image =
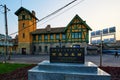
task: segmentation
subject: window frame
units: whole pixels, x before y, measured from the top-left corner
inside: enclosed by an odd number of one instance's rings
[[[60,39],[60,34],[56,34],[56,38],[57,40]]]
[[[78,39],[82,37],[82,33],[80,32],[72,32],[71,34],[71,38],[74,39]]]
[[[52,34],[50,34],[50,40],[53,40],[54,39],[54,35]]]
[[[24,15],[22,15],[22,20],[25,20],[26,18],[26,16]]]

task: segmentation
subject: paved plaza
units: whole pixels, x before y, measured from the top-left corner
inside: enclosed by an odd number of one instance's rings
[[[49,60],[49,55],[47,54],[45,55],[11,55],[11,60],[6,61],[12,63],[25,63],[32,64],[36,64],[44,60]],[[114,66],[118,67],[119,66],[120,68],[120,56],[117,58],[114,57],[114,55],[107,55],[103,54],[102,59],[102,65],[105,66]],[[94,63],[99,66],[100,62],[100,56],[98,55],[86,55],[85,57],[85,61],[90,61]],[[0,58],[0,62],[2,62],[4,59],[2,55]]]

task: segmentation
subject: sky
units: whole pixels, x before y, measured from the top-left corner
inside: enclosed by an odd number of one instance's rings
[[[109,28],[115,26],[117,31],[116,33],[117,35],[117,40],[120,40],[119,34],[120,30],[120,0],[78,0],[69,6],[65,8],[56,14],[38,23],[37,26],[38,30],[40,28],[45,28],[49,23],[51,26],[52,27],[63,27],[67,26],[73,17],[77,14],[84,20],[85,20],[87,24],[91,27],[93,31],[105,29],[103,28]],[[0,5],[5,5],[11,10],[7,12],[8,22],[8,34],[10,34],[18,31],[18,20],[16,15],[14,14],[21,6],[29,10],[30,11],[34,10],[36,12],[36,16],[39,20],[40,19],[46,16],[60,8],[72,1],[74,0],[0,0]],[[4,13],[4,8],[0,6],[0,32],[1,34],[5,34],[5,30]],[[10,35],[13,37],[17,34],[13,34],[15,35]]]

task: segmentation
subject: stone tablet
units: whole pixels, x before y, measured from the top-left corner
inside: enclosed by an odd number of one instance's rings
[[[71,47],[61,48],[57,47],[59,48],[50,48],[50,62],[53,63],[80,63],[84,64],[84,48],[73,48]]]

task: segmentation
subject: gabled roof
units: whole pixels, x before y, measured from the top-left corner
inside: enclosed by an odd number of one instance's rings
[[[37,20],[38,20],[38,18],[32,14],[29,10],[23,7],[20,7],[15,13],[15,15],[19,16],[17,15],[19,15],[21,11],[25,11]]]
[[[64,31],[65,27],[59,27],[55,28],[51,28],[50,32],[49,30],[48,32],[45,27],[45,29],[37,29],[37,30],[32,32],[31,34],[45,34],[52,33],[50,34],[55,33],[64,33]]]
[[[69,25],[70,26],[76,18],[77,19],[79,20],[81,24],[85,25],[87,28],[87,29],[92,30],[86,23],[87,22],[83,21],[77,14],[75,16],[66,27],[65,30],[66,31]]]

